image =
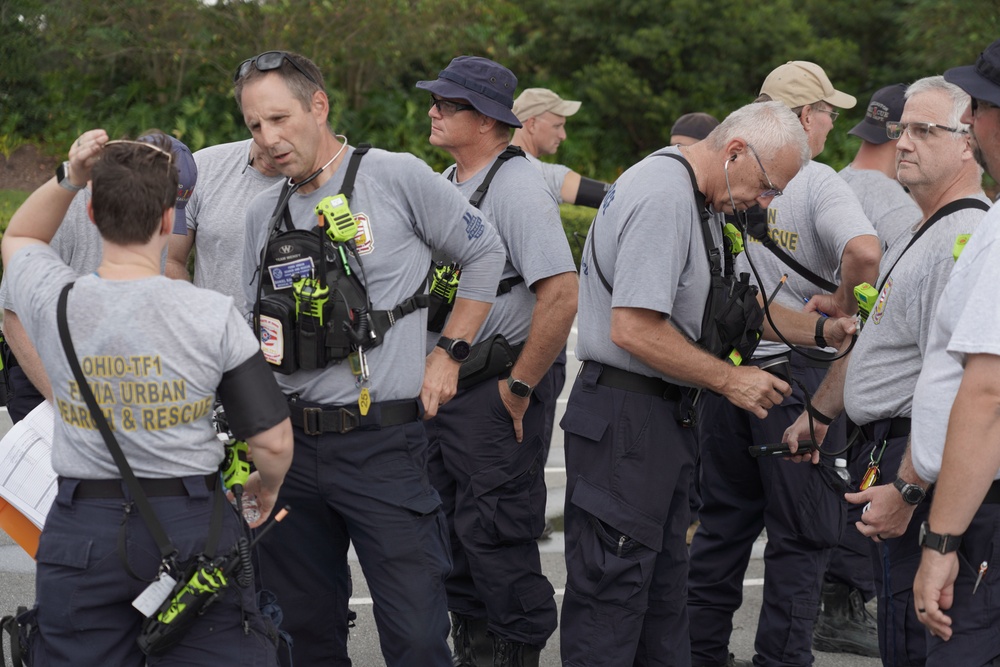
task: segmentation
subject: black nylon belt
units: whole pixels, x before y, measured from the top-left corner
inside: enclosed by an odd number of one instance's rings
[[[581,367],[581,375],[588,366],[597,365],[601,367],[600,374],[596,382],[598,385],[660,397],[672,401],[680,400],[685,389],[677,385],[661,379],[647,376],[591,361],[584,361]]]
[[[889,429],[884,439],[890,439],[909,436],[911,428],[911,419],[904,417],[895,417],[889,419]],[[876,426],[886,420],[880,420],[857,426],[868,441],[872,441],[876,440],[875,431]]]
[[[356,429],[376,430],[416,421],[420,418],[420,409],[415,398],[396,401],[388,401],[371,404],[367,415],[361,415],[356,405],[327,407],[315,406],[304,406],[293,401],[289,401],[290,418],[293,425],[302,428],[306,435],[319,435],[323,433],[347,433]]]
[[[82,479],[78,482],[73,498],[80,499],[125,499],[121,479]],[[138,478],[139,485],[148,497],[161,497],[184,496],[188,495],[183,479],[177,478],[154,479],[144,478]],[[207,490],[214,490],[219,476],[216,472],[203,477]],[[58,481],[63,482],[65,478],[60,477]]]

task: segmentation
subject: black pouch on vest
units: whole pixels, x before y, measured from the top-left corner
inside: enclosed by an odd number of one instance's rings
[[[512,367],[516,361],[520,351],[520,345],[515,349],[506,340],[502,334],[497,334],[472,346],[469,358],[461,366],[459,372],[458,389],[466,389],[489,379],[495,379]]]
[[[739,280],[718,276],[713,278],[712,293],[709,298],[703,323],[700,345],[716,357],[729,358],[736,365],[749,358],[755,350],[760,340],[759,331],[763,322],[764,314],[757,300],[758,288],[749,283],[749,275],[745,273],[740,275]]]

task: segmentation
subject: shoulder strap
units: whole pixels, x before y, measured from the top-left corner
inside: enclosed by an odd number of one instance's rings
[[[123,479],[126,483],[144,521],[159,549],[163,562],[172,564],[177,552],[167,536],[150,503],[114,435],[84,375],[75,351],[68,326],[67,311],[68,295],[75,283],[67,283],[62,289],[57,304],[57,328],[68,363],[93,420],[97,426]],[[204,554],[209,558],[213,558],[221,535],[223,512],[223,504],[221,491],[217,485],[209,534]]]
[[[524,157],[524,152],[520,147],[513,145],[508,145],[497,157],[482,182],[470,198],[469,203],[478,209],[489,188],[491,183],[497,172],[504,163],[510,159],[517,156]],[[449,181],[453,181],[457,170],[457,167],[451,171],[447,177]]]
[[[360,162],[363,157],[373,146],[368,143],[361,143],[355,150],[350,159],[341,189],[341,192],[349,202],[353,193],[354,185]]]
[[[652,157],[666,157],[674,159],[683,164],[687,171],[692,185],[693,194],[702,225],[701,226],[707,255],[713,275],[722,275],[723,269],[722,257],[719,250],[715,245],[712,239],[710,224],[711,217],[707,211],[705,195],[698,190],[696,177],[691,166],[683,156],[671,153],[654,153]],[[613,294],[613,287],[599,266],[596,254],[596,231],[591,236],[591,241],[590,245],[592,262],[599,278],[607,291]]]
[[[759,242],[777,258],[796,273],[824,291],[832,293],[836,292],[839,286],[823,278],[800,263],[787,253],[782,250],[767,232],[766,209],[762,209],[763,217],[758,219],[759,213],[752,213],[748,210],[746,214],[746,228],[747,234]]]
[[[973,208],[977,208],[985,212],[989,210],[990,206],[978,199],[972,198],[964,198],[950,202],[942,207],[931,216],[919,229],[912,237],[903,251],[885,274],[885,276],[878,286],[877,292],[880,293],[892,270],[907,252],[923,234],[927,230],[939,220],[960,210]]]

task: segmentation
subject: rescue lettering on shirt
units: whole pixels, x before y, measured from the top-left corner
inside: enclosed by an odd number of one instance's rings
[[[798,246],[799,236],[798,232],[780,229],[776,226],[777,222],[778,212],[776,209],[768,209],[768,236],[780,247],[790,252],[795,252]],[[761,243],[753,238],[748,236],[748,240],[754,243]]]
[[[202,419],[211,412],[215,396],[194,397],[189,401],[187,381],[178,378],[165,379],[160,377],[163,373],[163,363],[158,355],[126,356],[101,355],[85,357],[81,360],[81,366],[88,378],[88,384],[112,430],[122,429],[133,432],[139,427],[148,431],[163,430]],[[57,407],[64,422],[77,428],[97,430],[77,382],[72,380],[68,382],[68,400],[57,396]],[[120,406],[120,422],[116,423],[115,406]]]

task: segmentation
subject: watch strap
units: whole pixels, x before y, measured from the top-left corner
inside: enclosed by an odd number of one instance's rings
[[[64,189],[75,193],[85,189],[86,185],[82,186],[75,185],[70,179],[69,161],[65,161],[57,167],[56,174],[58,185]]]
[[[961,544],[963,535],[951,535],[934,533],[930,530],[928,522],[925,520],[921,526],[919,538],[919,543],[921,547],[928,548],[943,554],[947,554],[957,550]]]
[[[534,389],[535,388],[511,376],[509,376],[506,381],[509,388],[513,394],[522,398],[529,398]],[[515,389],[515,385],[517,385],[518,389]]]
[[[910,505],[916,505],[923,501],[926,494],[925,490],[918,485],[909,483],[898,477],[893,482],[894,487],[899,491],[904,501]],[[912,493],[917,495],[916,501],[911,500],[909,496]],[[916,489],[916,491],[911,490]]]
[[[806,408],[807,413],[814,419],[821,424],[828,427],[833,422],[835,418],[829,417],[817,410],[811,402],[808,402]]]
[[[830,347],[823,335],[826,318],[821,316],[817,319],[815,329],[814,336],[817,347],[823,348]]]

